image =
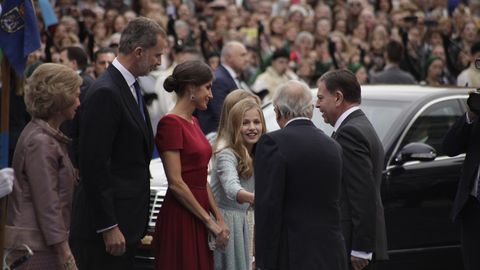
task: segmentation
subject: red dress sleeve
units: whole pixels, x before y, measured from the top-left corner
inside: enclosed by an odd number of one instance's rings
[[[167,115],[160,119],[157,129],[155,140],[158,151],[161,152],[171,150],[180,150],[184,148],[183,141],[183,133],[182,126],[179,120],[174,117],[170,115]]]

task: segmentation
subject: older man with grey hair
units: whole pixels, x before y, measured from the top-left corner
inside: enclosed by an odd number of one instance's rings
[[[313,111],[312,94],[307,85],[297,81],[289,81],[278,87],[273,97],[276,119],[281,129],[263,135],[257,144],[254,165],[255,177],[256,263],[257,269],[348,269],[343,238],[341,233],[339,201],[342,169],[341,150],[340,146],[322,131],[314,126],[310,119]]]

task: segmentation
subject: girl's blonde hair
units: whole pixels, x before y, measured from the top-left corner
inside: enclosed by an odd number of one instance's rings
[[[266,126],[264,117],[260,105],[253,99],[245,98],[234,105],[231,109],[228,116],[228,123],[224,132],[221,136],[217,137],[216,148],[217,146],[216,153],[226,148],[231,148],[238,160],[237,170],[239,175],[245,179],[250,178],[253,174],[253,164],[252,153],[250,153],[245,145],[241,132],[244,116],[247,111],[254,109],[259,112],[262,128],[261,136],[266,132]]]

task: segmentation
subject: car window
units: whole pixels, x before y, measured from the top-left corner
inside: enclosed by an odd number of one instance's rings
[[[387,133],[396,122],[396,121],[409,103],[392,100],[381,100],[363,99],[360,107],[363,111],[372,124],[378,136],[382,142],[385,142],[385,138]]]
[[[437,155],[440,156],[444,155],[442,145],[443,139],[449,129],[464,112],[460,104],[458,99],[451,99],[445,100],[433,104],[424,110],[409,129],[401,144],[400,150],[405,145],[412,142],[420,142],[425,143],[433,147],[437,151]]]

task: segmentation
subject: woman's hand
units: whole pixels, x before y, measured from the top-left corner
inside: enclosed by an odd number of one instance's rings
[[[67,241],[65,241],[54,245],[53,247],[58,259],[59,264],[61,267],[61,269],[68,270],[76,270],[78,269],[76,265],[76,263],[69,246]]]
[[[227,246],[230,236],[230,232],[228,227],[223,220],[219,220],[218,223],[222,230],[220,234],[221,235],[217,235],[216,240],[216,246],[221,249],[225,249],[226,245]]]
[[[226,247],[228,243],[230,237],[230,233],[228,229],[224,230],[222,230],[222,232],[218,235],[216,237],[216,247],[222,250],[224,250]]]
[[[208,230],[214,234],[215,236],[216,243],[216,247],[220,249],[224,249],[228,243],[229,238],[230,236],[230,232],[228,228],[224,222],[222,220],[217,223],[211,218],[209,218],[205,224]]]
[[[218,235],[222,232],[222,228],[210,217],[206,220],[205,225],[209,231],[213,233],[216,237]]]

